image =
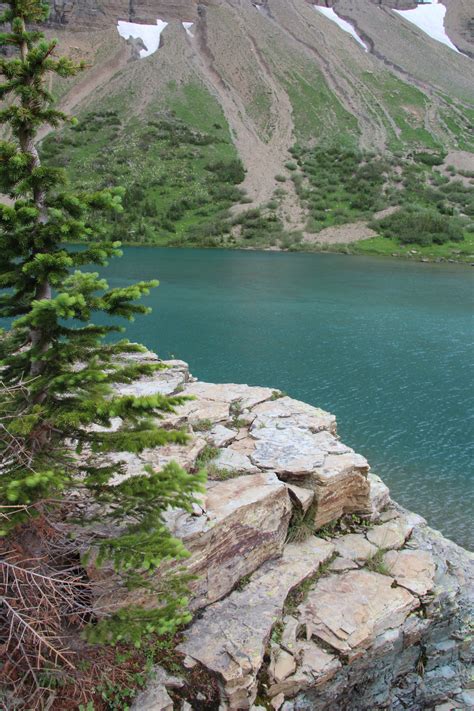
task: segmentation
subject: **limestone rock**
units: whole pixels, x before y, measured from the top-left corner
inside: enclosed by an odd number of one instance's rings
[[[376,554],[377,550],[378,550],[376,546],[369,542],[363,534],[356,534],[352,533],[333,540],[337,552],[344,558],[350,559],[354,561],[364,562]]]
[[[240,409],[252,408],[256,405],[272,398],[273,391],[269,388],[261,387],[254,387],[242,384],[217,384],[202,382],[197,382],[191,384],[186,387],[184,394],[194,396],[200,400],[205,400],[217,402],[223,402],[228,404],[237,403]]]
[[[380,477],[370,471],[368,475],[368,480],[370,488],[370,498],[372,509],[372,518],[377,519],[382,511],[386,508],[390,502],[390,491]]]
[[[174,444],[170,444],[152,449],[147,449],[142,452],[140,456],[143,461],[151,465],[157,469],[162,469],[164,466],[172,461],[176,462],[185,469],[189,470],[195,467],[196,461],[206,446],[206,440],[202,437],[191,437],[185,445]]]
[[[237,435],[237,431],[226,427],[217,423],[210,431],[206,438],[209,443],[213,446],[219,448],[224,447],[231,443],[235,439]]]
[[[246,430],[242,436],[238,438],[230,445],[230,449],[234,451],[244,455],[248,457],[252,456],[255,450],[256,443],[254,439],[248,436],[248,432]]]
[[[268,669],[270,677],[277,683],[282,681],[295,672],[296,668],[296,662],[294,656],[278,645],[273,645],[271,655],[270,663]]]
[[[166,689],[163,685],[150,685],[147,689],[138,695],[135,699],[131,707],[131,711],[173,711],[174,707],[173,702]]]
[[[308,639],[314,636],[346,655],[351,660],[361,655],[374,641],[377,636],[390,629],[399,627],[411,611],[420,604],[408,591],[401,588],[392,588],[392,579],[386,576],[364,570],[359,570],[322,578],[310,592],[306,601],[299,608],[300,618],[307,626]]]
[[[299,642],[299,668],[310,675],[315,684],[321,684],[332,678],[341,667],[341,663],[336,656],[329,654],[312,641]]]
[[[310,405],[285,396],[276,400],[268,401],[253,408],[252,412],[256,416],[253,423],[253,429],[256,430],[262,427],[285,427],[292,426],[308,430],[311,432],[318,432],[326,430],[334,434],[336,431],[336,418],[331,414]]]
[[[316,493],[317,509],[315,523],[316,527],[320,528],[332,521],[336,520],[345,514],[356,513],[371,513],[370,488],[367,480],[368,464],[364,457],[354,453],[334,455],[330,454],[326,457],[322,466],[315,469],[312,476]]]
[[[299,693],[311,687],[313,680],[311,676],[302,670],[298,669],[295,674],[291,675],[282,682],[271,685],[268,689],[268,696],[271,698],[278,698],[281,694],[285,698],[292,697]]]
[[[286,486],[272,473],[243,476],[220,482],[208,482],[205,499],[205,512],[197,516],[178,510],[168,511],[165,516],[166,522],[173,535],[182,540],[191,555],[185,560],[160,569],[156,574],[157,581],[161,575],[166,575],[173,566],[184,567],[192,574],[198,577],[190,583],[191,593],[190,608],[194,610],[214,602],[230,592],[240,579],[253,572],[266,561],[281,554],[285,542],[292,508]],[[109,604],[114,611],[127,605],[144,604],[150,605],[150,597],[140,588],[130,590],[119,584],[112,570],[105,566],[95,572],[96,592],[103,605]]]
[[[329,570],[335,572],[343,572],[349,570],[358,569],[359,566],[352,560],[347,558],[339,557],[333,561],[329,567]]]
[[[196,400],[191,400],[186,402],[177,409],[177,413],[166,417],[164,421],[167,424],[178,425],[181,423],[187,422],[192,425],[196,425],[205,420],[209,420],[216,423],[224,422],[230,419],[229,403],[211,400],[200,399]]]
[[[377,526],[367,532],[367,539],[379,548],[388,550],[401,548],[413,530],[413,525],[408,522],[404,517],[399,517]]]
[[[216,601],[229,592],[239,580],[255,570],[267,560],[281,554],[285,540],[291,511],[291,504],[285,487],[274,474],[260,474],[243,476],[221,482],[210,483],[206,496],[206,515],[197,519],[189,516],[177,516],[170,526],[172,533],[183,541],[191,556],[185,563],[188,570],[199,578],[191,584],[192,598],[191,607],[195,609]]]
[[[207,608],[187,631],[185,640],[177,649],[192,657],[221,679],[226,703],[231,711],[251,708],[257,692],[256,676],[262,664],[266,646],[275,621],[281,614],[284,603],[289,591],[316,572],[322,562],[329,559],[334,549],[328,542],[313,537],[302,543],[287,545],[280,560],[269,561],[258,570],[242,590],[233,592],[225,599]]]
[[[309,489],[303,488],[293,484],[287,484],[288,489],[292,500],[296,501],[298,505],[305,514],[310,507],[314,500],[315,492]]]
[[[335,436],[328,432],[320,432],[316,433],[290,425],[284,420],[277,425],[255,427],[256,419],[250,433],[256,440],[255,450],[250,456],[251,461],[260,468],[275,471],[281,479],[297,486],[303,483],[306,487],[314,490],[317,507],[315,526],[319,528],[347,513],[371,513],[370,488],[367,480],[368,464],[365,459],[340,443]]]
[[[257,439],[255,450],[251,457],[254,464],[263,469],[273,470],[282,475],[310,475],[314,470],[316,466],[323,466],[326,454],[325,450],[316,448],[312,434],[297,427],[287,427],[283,428],[271,427],[263,427],[259,429],[252,428],[252,436]]]
[[[418,595],[425,595],[434,587],[435,564],[430,553],[418,550],[405,550],[401,551],[390,551],[384,555],[384,562],[397,584],[405,588]]]
[[[132,361],[136,361],[140,363],[159,363],[163,369],[155,371],[153,375],[141,377],[139,380],[129,384],[119,384],[114,389],[122,395],[144,396],[159,393],[165,395],[171,395],[180,391],[189,380],[189,369],[187,364],[183,361],[174,360],[168,361],[160,361],[155,354],[150,352],[133,354],[127,357],[127,362]]]
[[[251,461],[249,457],[241,453],[230,448],[220,450],[219,454],[213,462],[218,468],[232,472],[237,472],[250,474],[257,473],[259,470]]]
[[[295,654],[297,645],[297,635],[300,624],[296,618],[292,616],[286,616],[283,620],[283,629],[280,643],[282,647],[292,654]]]
[[[298,667],[296,673],[275,684],[271,685],[268,690],[268,694],[270,698],[282,693],[286,697],[293,697],[298,693],[307,689],[317,687],[331,680],[341,667],[341,663],[335,656],[328,653],[311,641],[298,642],[297,650],[298,662]]]
[[[284,694],[280,693],[272,699],[271,704],[272,707],[277,711],[280,709],[283,704],[285,700],[285,698]]]

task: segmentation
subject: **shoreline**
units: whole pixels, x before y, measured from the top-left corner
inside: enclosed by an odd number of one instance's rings
[[[225,245],[220,246],[169,244],[156,244],[122,241],[120,247],[130,247],[164,249],[214,250],[219,251],[225,250],[239,252],[255,252],[293,254],[328,254],[355,257],[374,257],[422,264],[459,265],[469,267],[474,267],[474,254],[472,259],[448,259],[441,257],[430,257],[412,254],[390,254],[374,251],[361,252],[351,251],[350,244],[339,244],[335,249],[328,249],[326,245],[321,245],[321,249],[315,248],[311,249],[287,248],[272,246],[265,246],[252,247]],[[67,242],[66,245],[77,246],[85,246],[100,243],[96,242]]]

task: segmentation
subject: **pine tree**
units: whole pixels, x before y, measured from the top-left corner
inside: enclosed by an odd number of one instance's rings
[[[60,520],[67,508],[69,492],[78,490],[96,505],[103,522],[108,516],[119,532],[102,541],[95,553],[98,566],[110,559],[117,570],[128,575],[130,584],[146,586],[154,600],[153,609],[125,609],[94,628],[94,640],[128,639],[138,643],[144,632],[171,632],[188,618],[184,578],[168,577],[155,592],[149,575],[164,563],[187,556],[182,543],[170,536],[162,515],[169,506],[191,510],[195,494],[202,487],[203,475],[190,475],[172,462],[161,471],[148,470],[115,486],[112,479],[124,469],[121,463],[112,463],[120,452],[137,453],[169,443],[185,443],[186,433],[159,427],[158,419],[185,401],[182,396],[169,397],[159,394],[140,397],[120,396],[116,386],[153,373],[164,365],[132,357],[146,349],[110,334],[123,330],[114,325],[96,325],[90,321],[96,312],[128,320],[149,310],[135,302],[157,284],[143,281],[132,286],[110,289],[100,274],[79,269],[89,263],[103,267],[111,257],[120,256],[119,243],[106,241],[96,227],[98,215],[122,211],[120,188],[91,193],[70,191],[64,171],[42,165],[35,143],[39,130],[46,124],[56,128],[69,118],[56,109],[46,81],[50,74],[71,78],[83,67],[56,53],[56,41],[47,41],[36,27],[48,17],[48,4],[40,0],[10,0],[0,21],[11,29],[0,34],[2,83],[0,120],[12,139],[0,143],[0,191],[9,196],[9,205],[0,204],[0,315],[12,324],[0,340],[0,363],[3,388],[0,393],[0,494],[2,535],[16,534],[35,517]],[[67,243],[87,242],[85,249],[71,249]],[[111,427],[112,421],[121,423],[118,429]]]

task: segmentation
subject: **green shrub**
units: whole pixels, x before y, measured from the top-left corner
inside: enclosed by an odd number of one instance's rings
[[[446,154],[437,154],[426,152],[419,152],[415,153],[413,157],[416,162],[421,163],[428,166],[435,166],[442,165]]]
[[[374,223],[383,236],[397,240],[403,244],[410,244],[429,245],[433,243],[440,244],[450,241],[460,242],[464,239],[462,220],[444,215],[431,208],[406,207],[393,214],[381,220]]]
[[[227,161],[218,161],[206,164],[206,169],[214,174],[219,181],[236,184],[240,184],[245,179],[245,171],[242,162],[238,159],[234,159]]]

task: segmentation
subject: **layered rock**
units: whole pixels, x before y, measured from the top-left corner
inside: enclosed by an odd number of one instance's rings
[[[290,711],[359,711],[383,709],[467,709],[472,707],[468,681],[467,623],[473,606],[473,557],[429,528],[421,517],[405,511],[391,501],[387,487],[370,471],[366,460],[338,440],[334,416],[268,388],[200,383],[190,376],[186,364],[172,360],[157,375],[133,385],[133,393],[178,392],[192,398],[165,419],[164,425],[179,425],[190,433],[189,443],[146,451],[128,462],[126,476],[134,476],[149,462],[158,467],[173,459],[192,471],[206,462],[209,478],[206,492],[191,515],[181,511],[168,511],[166,524],[184,542],[191,555],[186,564],[197,579],[192,583],[192,610],[202,610],[185,632],[178,649],[183,657],[183,679],[170,681],[160,670],[148,689],[135,701],[134,710],[218,708],[231,711],[258,710],[260,701],[268,708]],[[106,570],[97,582],[102,600],[118,607],[141,600],[117,583]],[[219,698],[198,696],[190,672],[210,676]]]
[[[194,623],[186,640],[177,648],[218,676],[221,685],[223,706],[230,709],[241,709],[250,708],[258,692],[257,676],[263,664],[267,644],[276,621],[281,614],[289,592],[318,571],[319,567],[330,558],[333,552],[332,544],[313,537],[302,543],[287,545],[280,560],[266,562],[243,590],[234,592],[223,601],[212,606]]]
[[[155,24],[157,18],[167,20],[195,21],[197,17],[198,0],[102,0],[98,2],[94,0],[49,0],[51,6],[50,23],[76,30],[104,29],[115,26],[118,20]]]
[[[212,482],[208,487],[202,515],[192,517],[175,511],[169,525],[174,535],[183,540],[192,557],[187,562],[188,570],[198,578],[192,584],[193,608],[203,607],[225,596],[240,580],[256,570],[269,559],[278,557],[282,552],[286,538],[291,512],[291,506],[287,490],[274,474],[259,473],[251,476],[243,476],[223,482]]]

